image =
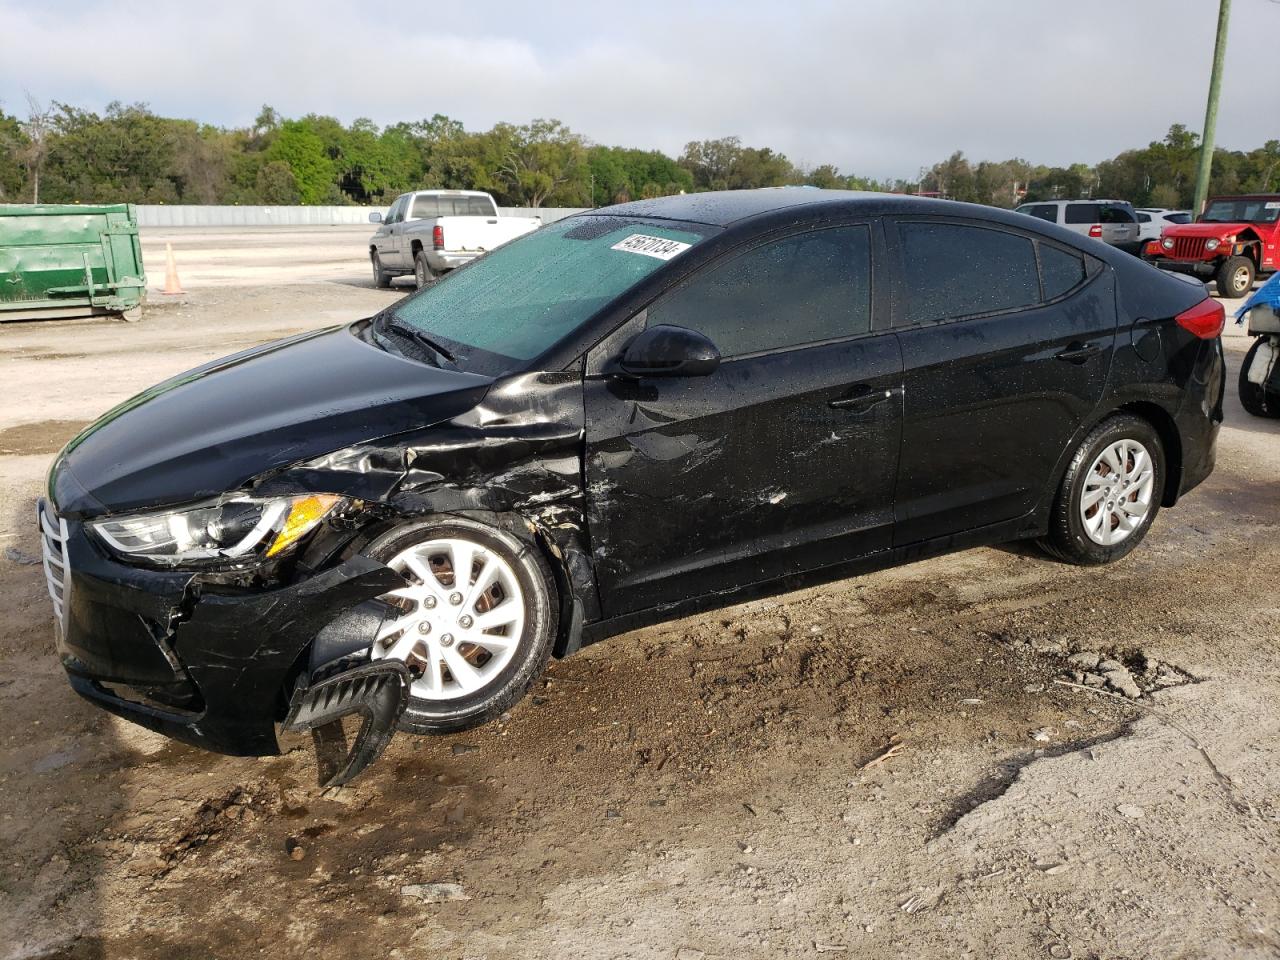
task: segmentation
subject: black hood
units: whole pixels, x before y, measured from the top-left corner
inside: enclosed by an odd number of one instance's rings
[[[112,410],[72,440],[53,463],[48,490],[60,514],[80,516],[181,504],[237,489],[260,475],[358,443],[421,428],[463,413],[481,400],[492,383],[492,378],[445,370],[390,353],[357,337],[346,325],[279,341],[209,363],[151,388]]]

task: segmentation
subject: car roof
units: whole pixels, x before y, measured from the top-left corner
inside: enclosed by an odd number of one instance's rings
[[[780,187],[685,194],[631,202],[590,210],[585,216],[618,216],[676,220],[723,227],[785,211],[804,208],[806,213],[824,211],[871,215],[903,213],[980,217],[996,219],[1011,212],[996,208],[904,194],[823,189],[804,187]]]
[[[1080,198],[1076,199],[1062,199],[1048,200],[1026,201],[1018,206],[1043,205],[1087,204],[1090,203],[1099,204],[1104,203],[1131,206],[1130,201],[1108,198]]]

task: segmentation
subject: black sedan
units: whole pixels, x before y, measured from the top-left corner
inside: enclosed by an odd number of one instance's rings
[[[54,463],[39,514],[61,657],[75,690],[112,711],[186,741],[237,755],[275,753],[278,728],[336,733],[349,714],[364,720],[350,753],[329,761],[328,782],[343,782],[374,758],[394,730],[452,732],[498,716],[524,694],[551,658],[641,624],[967,546],[1031,537],[1065,562],[1107,564],[1136,548],[1157,515],[1211,473],[1223,391],[1222,308],[1195,284],[1048,223],[996,209],[909,197],[790,188],[675,197],[616,206],[565,219],[509,244],[372,318],[296,337],[216,361],[152,388],[107,414],[70,443]]]

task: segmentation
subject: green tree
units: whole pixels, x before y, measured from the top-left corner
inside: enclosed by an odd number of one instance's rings
[[[20,158],[28,141],[21,122],[15,117],[8,115],[0,109],[0,202],[19,202],[27,198],[27,172]]]
[[[283,162],[290,168],[297,186],[300,202],[304,204],[324,204],[331,196],[331,191],[335,186],[335,167],[323,140],[307,121],[286,121],[281,126],[276,136],[263,154],[267,162]]]
[[[695,188],[701,190],[713,190],[728,189],[731,172],[742,152],[741,140],[736,135],[713,140],[693,141],[687,144],[679,162],[692,176]]]
[[[522,200],[522,204],[537,209],[549,200],[583,203],[583,176],[586,166],[586,151],[582,139],[559,121],[538,119],[519,127],[499,124],[498,138],[506,144],[498,174]]]
[[[271,204],[290,205],[299,203],[300,193],[296,179],[289,164],[283,161],[267,161],[258,171],[255,180],[256,196],[261,203]]]

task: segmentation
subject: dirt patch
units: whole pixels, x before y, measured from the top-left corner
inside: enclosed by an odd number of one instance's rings
[[[56,453],[88,425],[88,421],[54,419],[22,424],[0,430],[0,455],[28,455]]]

